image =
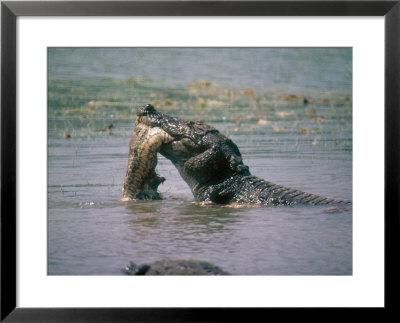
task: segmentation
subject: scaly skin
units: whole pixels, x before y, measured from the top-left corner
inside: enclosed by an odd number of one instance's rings
[[[157,164],[157,154],[162,145],[174,139],[161,129],[159,128],[151,128],[140,122],[139,118],[130,141],[128,163],[126,175],[123,187],[123,196],[122,200],[141,199],[159,199],[161,198],[157,190],[158,186],[166,179],[157,175],[155,168]]]
[[[200,121],[186,121],[179,118],[160,113],[148,104],[137,108],[137,115],[141,117],[146,116],[147,126],[160,128],[171,136],[172,140],[161,145],[159,152],[173,163],[182,177],[190,187],[196,200],[202,202],[212,202],[222,204],[240,203],[245,204],[272,205],[285,205],[304,204],[309,205],[332,204],[347,204],[351,202],[332,199],[277,185],[251,175],[248,167],[244,165],[238,147],[228,138],[223,135],[216,129]]]

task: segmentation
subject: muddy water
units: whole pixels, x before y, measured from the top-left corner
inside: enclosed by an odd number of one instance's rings
[[[131,261],[142,264],[170,257],[189,258],[209,261],[236,275],[352,275],[352,211],[315,207],[228,208],[217,206],[202,206],[195,203],[192,194],[172,164],[160,155],[157,171],[168,180],[158,188],[165,199],[159,201],[120,202],[126,168],[130,136],[134,127],[134,108],[139,104],[152,103],[161,111],[185,118],[205,120],[236,142],[252,174],[276,183],[334,198],[352,200],[352,54],[349,48],[309,48],[195,49],[55,48],[49,50],[48,119],[48,273],[52,275],[121,275],[124,267]]]

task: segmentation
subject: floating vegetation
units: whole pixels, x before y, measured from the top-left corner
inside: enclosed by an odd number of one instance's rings
[[[153,106],[157,108],[164,107],[178,106],[179,104],[179,102],[177,101],[175,101],[169,98],[167,98],[160,101],[152,101],[150,102]]]
[[[101,106],[108,106],[115,107],[119,106],[124,105],[124,104],[120,102],[106,101],[100,101],[92,100],[87,103],[90,107],[94,107],[97,108]]]
[[[269,121],[265,119],[259,119],[257,123],[260,125],[264,125],[269,123]]]
[[[255,131],[261,134],[283,134],[312,135],[318,133],[347,133],[351,136],[352,106],[352,96],[345,93],[327,91],[300,93],[267,88],[231,88],[211,80],[203,79],[193,82],[150,79],[143,77],[132,76],[127,78],[119,79],[106,78],[79,80],[50,80],[48,96],[49,112],[49,134],[54,133],[59,139],[60,135],[58,129],[73,129],[67,134],[61,133],[64,138],[95,138],[102,133],[112,134],[126,138],[132,129],[136,117],[135,108],[141,104],[150,103],[162,112],[193,120],[203,120],[221,128],[224,133],[241,135],[251,133]]]
[[[311,117],[314,116],[315,116],[316,112],[317,111],[313,108],[310,108],[306,110],[306,114]]]
[[[320,117],[314,117],[316,118],[312,118],[311,121],[315,123],[319,124],[325,121],[324,120],[324,119]]]
[[[291,94],[287,95],[286,95],[282,98],[285,98],[283,99],[289,102],[293,102],[304,101],[304,99],[306,99],[304,95],[300,95]]]
[[[299,127],[299,133],[303,135],[304,134],[310,134],[315,133],[315,130],[309,128],[305,128],[301,127],[300,129]]]
[[[220,107],[227,106],[227,102],[210,99],[198,98],[197,102],[197,106],[204,108],[205,107]]]
[[[295,112],[293,111],[279,111],[275,113],[277,114],[277,116],[281,118],[285,118],[289,116],[295,115]]]
[[[274,127],[273,130],[275,132],[285,132],[289,129],[285,126],[281,127]]]
[[[200,80],[195,82],[190,85],[191,88],[209,88],[214,85],[214,83],[210,81],[206,80]]]

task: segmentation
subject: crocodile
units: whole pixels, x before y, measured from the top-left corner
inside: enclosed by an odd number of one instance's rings
[[[128,163],[123,188],[123,201],[129,200],[146,199],[154,200],[162,198],[157,190],[159,185],[166,179],[158,175],[155,169],[157,164],[157,154],[163,144],[170,142],[173,138],[160,128],[151,128],[144,124],[138,116],[135,128],[131,137],[129,147]]]
[[[159,112],[150,103],[137,107],[136,113],[140,119],[140,125],[154,129],[160,129],[169,135],[168,139],[161,143],[158,152],[173,163],[180,175],[190,188],[196,200],[200,202],[207,202],[221,204],[240,204],[274,206],[279,205],[294,205],[298,204],[307,205],[342,204],[351,204],[351,201],[347,201],[330,198],[275,184],[252,175],[248,167],[244,163],[238,147],[232,140],[222,134],[215,128],[201,121],[195,121],[185,120]]]

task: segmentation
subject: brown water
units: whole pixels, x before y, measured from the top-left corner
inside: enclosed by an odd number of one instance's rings
[[[168,180],[158,188],[165,198],[160,201],[120,202],[127,161],[129,140],[134,127],[134,108],[140,104],[153,103],[163,112],[190,119],[201,119],[217,128],[237,144],[252,174],[275,183],[334,198],[352,200],[352,49],[267,49],[134,49],[49,49],[48,164],[48,271],[50,275],[119,275],[130,261],[141,264],[171,257],[208,260],[235,275],[352,275],[352,210],[335,211],[325,207],[288,207],[232,208],[196,205],[190,191],[172,164],[160,155],[157,171]],[[99,131],[111,123],[113,127],[111,132]]]

